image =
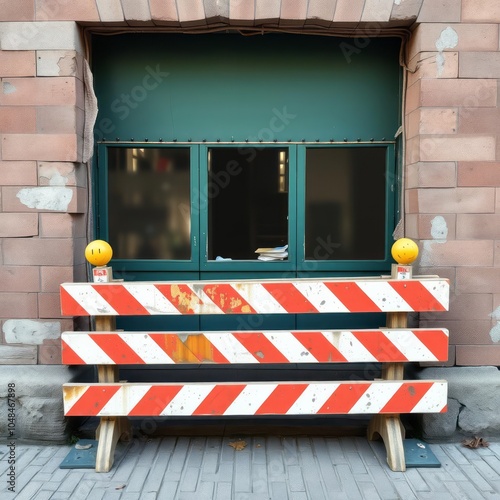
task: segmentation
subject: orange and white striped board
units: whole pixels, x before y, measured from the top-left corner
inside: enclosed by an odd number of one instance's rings
[[[219,314],[250,314],[382,312],[447,311],[449,306],[449,280],[434,277],[405,280],[370,278],[344,280],[334,279],[309,279],[240,281],[150,282],[78,283],[65,283],[61,285],[61,304],[62,314],[68,316],[164,315]]]
[[[331,363],[368,362],[424,362],[446,361],[448,357],[448,329],[378,329],[374,330],[327,331],[193,332],[174,333],[168,332],[62,332],[62,363],[70,365],[98,364],[103,365],[126,364],[229,363]]]
[[[67,384],[63,386],[65,416],[179,416],[282,415],[436,413],[445,412],[447,401],[447,381],[419,381],[279,382],[229,383],[149,384],[144,383],[132,384]]]

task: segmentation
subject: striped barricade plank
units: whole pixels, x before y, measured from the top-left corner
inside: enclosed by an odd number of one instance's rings
[[[131,384],[67,384],[63,386],[65,416],[206,416],[285,415],[433,413],[446,412],[447,396],[447,382],[442,380],[422,381],[384,381],[367,382],[275,382],[231,383],[147,384],[143,383]]]
[[[120,364],[231,363],[316,363],[383,362],[423,362],[446,361],[448,356],[448,329],[377,329],[375,330],[323,331],[203,332],[63,332],[62,337],[62,360],[64,364],[101,364],[105,365]]]
[[[126,283],[65,283],[61,285],[61,302],[62,314],[67,316],[160,315],[225,314],[278,314],[368,312],[406,312],[447,311],[449,306],[449,280],[438,278],[425,278],[406,280],[380,279],[362,279],[342,280],[325,278],[318,280],[304,279],[288,280],[248,281],[165,283],[138,282]]]

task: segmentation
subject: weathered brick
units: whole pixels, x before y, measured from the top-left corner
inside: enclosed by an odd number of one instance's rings
[[[478,136],[458,135],[453,137],[447,136],[422,136],[419,141],[418,160],[423,161],[484,161],[495,160],[496,152],[496,138],[493,136]]]
[[[7,185],[20,185],[22,186],[37,185],[37,166],[35,161],[0,161],[0,185],[6,186]]]
[[[0,345],[0,365],[20,365],[37,364],[37,346],[9,345]]]
[[[36,52],[36,72],[37,76],[52,77],[57,77],[74,76],[83,81],[83,57],[75,51],[61,50],[40,50]]]
[[[83,52],[80,34],[76,22],[72,21],[63,22],[61,21],[51,21],[43,22],[6,22],[0,23],[0,49],[5,50],[76,50],[81,53]],[[13,3],[17,6],[18,2]]]
[[[420,253],[420,261],[422,265],[429,266],[435,266],[480,267],[493,266],[493,250],[494,248],[492,240],[464,240],[436,241],[428,240],[422,242],[422,249]]]
[[[35,13],[34,2],[28,1],[13,2],[9,0],[2,0],[0,3],[0,21],[30,21],[35,19]]]
[[[87,183],[86,165],[67,162],[39,162],[39,166],[38,171],[39,179],[38,181],[40,186],[53,185],[62,185],[71,186],[86,187]]]
[[[203,2],[198,0],[188,3],[183,2],[181,3],[177,2],[177,6],[179,18],[179,21],[183,24],[192,24],[197,21],[200,23],[200,20],[203,20],[201,24],[205,24],[205,15]]]
[[[0,213],[0,237],[5,238],[36,236],[38,235],[38,216],[34,213]]]
[[[432,23],[445,22],[447,23],[460,22],[461,18],[461,0],[441,0],[438,2],[434,0],[424,0],[416,22],[423,23]]]
[[[422,104],[421,101],[421,80],[417,80],[416,82],[407,88],[406,96],[405,109],[405,114],[408,115],[413,111],[420,108]]]
[[[455,320],[443,321],[435,320],[431,322],[422,321],[420,326],[424,328],[448,328],[450,332],[450,343],[454,345],[474,344],[479,345],[489,345],[493,344],[489,333],[491,329],[491,325],[489,320],[480,321],[482,320],[473,319],[475,320]]]
[[[0,111],[0,133],[34,133],[36,130],[36,112],[35,108],[31,107],[11,106],[13,107],[3,106]]]
[[[295,24],[301,19],[302,25],[307,15],[307,2],[297,2],[285,0],[281,2],[280,21],[280,25],[287,24]]]
[[[496,195],[495,202],[495,213],[500,213],[500,188],[496,188],[495,191],[495,197]]]
[[[0,292],[36,292],[40,290],[40,285],[39,268],[35,266],[0,266]]]
[[[457,238],[462,239],[500,239],[500,214],[457,214]]]
[[[2,137],[2,157],[6,160],[35,160],[77,162],[81,160],[81,144],[76,134],[9,134]]]
[[[500,268],[497,267],[493,268],[491,267],[481,268],[461,267],[456,269],[456,287],[457,293],[491,293],[500,294]]]
[[[61,343],[59,339],[50,339],[44,341],[42,345],[38,346],[38,364],[61,364]]]
[[[101,22],[124,22],[124,16],[120,0],[96,0],[99,15]],[[167,3],[163,0],[152,0],[151,4],[151,8],[153,12],[153,4],[161,4],[157,6],[161,9],[161,5]],[[170,3],[174,2],[174,9],[175,7],[175,0],[170,0],[169,4]]]
[[[459,114],[459,133],[468,134],[480,134],[489,133],[497,127],[500,122],[500,110],[497,108],[461,108]]]
[[[500,186],[500,163],[496,162],[458,162],[457,179],[457,186]]]
[[[3,91],[0,95],[0,105],[5,106],[14,106],[18,105],[25,106],[61,106],[65,105],[74,106],[78,106],[83,109],[83,93],[81,81],[73,77],[49,77],[45,78],[15,78],[3,79]]]
[[[453,108],[420,108],[419,134],[454,134],[457,130],[457,111]]]
[[[459,366],[489,366],[487,365],[497,366],[500,359],[500,345],[487,346],[481,345],[461,345],[456,347],[456,365]]]
[[[439,238],[434,234],[438,231],[435,224],[436,218],[439,218],[439,224],[441,225],[445,224],[446,235],[438,239],[444,239],[455,240],[455,214],[446,214],[442,215],[430,214],[406,214],[406,228],[407,236],[411,238],[426,240],[435,239]]]
[[[418,189],[407,189],[405,192],[405,214],[417,213],[419,212],[418,199]]]
[[[35,76],[36,67],[35,64],[35,55],[34,51],[8,51],[0,50],[0,77],[26,77]]]
[[[72,266],[42,266],[40,270],[41,292],[47,292],[58,293],[60,284],[62,283],[74,281],[74,274]]]
[[[61,313],[60,298],[60,293],[40,293],[38,297],[39,311],[39,317],[43,319],[50,319],[63,318]]]
[[[406,179],[407,188],[424,187],[455,187],[456,183],[456,162],[417,162],[407,166]]]
[[[37,293],[5,292],[0,294],[0,318],[11,319],[15,319],[19,318],[24,319],[33,318],[37,318],[38,314],[37,301]]]
[[[363,11],[364,4],[364,0],[337,0],[337,4],[334,16],[334,22],[337,23],[347,22],[351,23],[355,23],[360,22]]]
[[[408,86],[412,85],[417,81],[424,78],[433,78],[452,79],[458,77],[458,60],[459,62],[458,52],[421,52],[414,56],[407,66],[412,70],[408,74]]]
[[[39,228],[40,236],[44,238],[60,238],[83,237],[86,235],[85,215],[76,215],[65,213],[39,213],[40,223]]]
[[[59,239],[17,238],[15,239],[6,239],[3,243],[4,264],[9,265],[22,265],[61,266],[70,266],[74,263],[73,250],[73,241],[70,239]]]
[[[388,22],[391,14],[392,8],[394,4],[393,0],[366,0],[365,3],[361,18],[361,22]]]
[[[79,108],[72,106],[38,106],[36,109],[36,132],[43,134],[74,134],[83,135],[84,123],[84,112]]]
[[[474,107],[495,107],[497,104],[497,83],[495,80],[483,79],[465,79],[461,80],[451,79],[425,79],[421,81],[420,106],[455,107],[453,106]]]
[[[500,52],[461,52],[459,56],[459,78],[500,78]]]
[[[490,294],[484,294],[478,293],[476,294],[470,293],[457,294],[459,295],[452,294],[450,297],[450,309],[448,312],[438,313],[446,320],[473,320],[478,319],[483,321],[488,319],[493,309],[493,296]],[[420,318],[424,320],[434,319],[436,314],[424,313],[420,313]]]
[[[121,0],[122,7],[124,14],[125,19],[128,21],[151,21],[151,15],[148,0]]]
[[[495,199],[495,193],[493,188],[474,188],[469,188],[443,189],[440,188],[432,189],[418,189],[418,209],[420,213],[444,214],[447,213],[494,213]]]
[[[500,5],[497,0],[462,0],[462,22],[496,22],[500,23]]]
[[[77,2],[70,1],[62,2],[55,2],[51,0],[36,0],[36,19],[40,21],[67,21],[99,21],[99,17],[96,5],[94,0],[80,0]]]

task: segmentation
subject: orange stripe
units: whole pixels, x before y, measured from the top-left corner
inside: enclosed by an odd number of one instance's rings
[[[255,359],[261,363],[289,363],[288,359],[260,332],[234,332],[233,335],[255,358]]]
[[[262,285],[274,298],[288,313],[317,313],[318,311],[311,302],[309,302],[306,298],[292,283],[288,282],[282,283],[274,282],[272,283],[262,283]]]
[[[381,310],[366,294],[355,282],[341,282],[337,283],[329,282],[325,282],[325,286],[339,299],[348,310],[350,312],[380,312]]]
[[[206,295],[226,314],[250,314],[256,312],[250,304],[236,291],[234,287],[228,284],[206,284],[203,289]]]
[[[101,297],[120,315],[150,315],[150,313],[145,309],[143,305],[134,298],[122,284],[93,284],[92,286]]]
[[[144,360],[138,356],[136,352],[116,333],[91,333],[90,336],[93,341],[112,359],[115,364],[145,364]]]
[[[117,393],[121,386],[119,385],[90,385],[87,389],[79,398],[66,414],[66,416],[97,416],[113,396]],[[63,389],[65,396],[70,396],[72,392],[80,390],[80,387],[70,386],[65,386]]]
[[[179,392],[183,386],[181,385],[170,385],[166,386],[151,386],[146,393],[136,405],[128,412],[128,416],[158,416]]]
[[[244,384],[233,384],[229,385],[216,385],[193,412],[192,415],[222,415],[244,389],[247,386]]]
[[[160,284],[155,284],[156,288],[173,304],[181,314],[196,314],[202,302],[190,287],[184,284],[181,283],[177,284],[168,284],[164,285]]]
[[[266,414],[271,415],[275,414],[280,415],[285,414],[307,388],[309,384],[282,384],[277,386],[255,413],[257,415],[262,415]]]
[[[333,344],[327,340],[321,332],[292,332],[295,338],[320,362],[347,362],[347,360]]]
[[[403,383],[393,396],[380,411],[380,413],[410,413],[433,385],[433,382],[422,382],[413,382]]]
[[[360,383],[352,384],[347,382],[341,384],[319,410],[317,414],[347,414],[363,395],[370,386],[370,383]]]
[[[362,332],[358,331],[352,331],[352,333],[369,352],[380,362],[406,362],[408,360],[390,340],[385,336],[383,332],[376,330],[366,331]]]
[[[415,330],[415,335],[436,357],[438,361],[448,361],[448,346],[449,340],[447,335],[441,330]]]
[[[418,281],[393,280],[388,282],[405,301],[409,304],[413,311],[418,311],[422,312],[427,311],[446,311],[442,304]]]
[[[83,359],[78,356],[74,350],[70,348],[68,344],[61,338],[61,346],[62,364],[71,365],[85,365],[87,364]]]
[[[89,316],[89,313],[68,293],[61,285],[60,290],[61,312],[63,316]]]

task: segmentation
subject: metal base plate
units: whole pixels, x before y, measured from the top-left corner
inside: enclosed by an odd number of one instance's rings
[[[96,458],[98,442],[97,440],[84,439],[80,439],[77,444],[73,446],[73,447],[58,468],[65,469],[95,469],[96,463]],[[86,449],[77,449],[80,447],[86,447],[92,445]]]
[[[408,468],[414,468],[418,467],[425,468],[437,468],[441,467],[441,464],[430,448],[429,444],[417,439],[404,439],[403,442],[406,466]]]

